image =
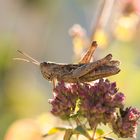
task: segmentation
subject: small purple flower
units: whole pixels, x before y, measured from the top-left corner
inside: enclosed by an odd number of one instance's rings
[[[125,100],[125,97],[123,93],[120,92],[116,94],[113,98],[113,105],[116,107],[123,108]]]
[[[81,100],[81,105],[80,110],[82,115],[83,113],[83,116],[87,117],[90,125],[92,127],[94,127],[94,123],[95,124],[93,120],[94,120],[99,123],[103,123],[105,124],[112,121],[116,116],[116,108],[119,108],[124,106],[124,100],[125,98],[123,93],[119,93],[116,87],[116,82],[112,83],[108,80],[106,80],[100,79],[99,82],[95,83],[94,85],[90,85],[88,90],[85,91],[83,95],[85,96],[79,96],[79,97]]]
[[[52,106],[52,108],[51,113],[55,115],[56,116],[58,116],[63,119],[68,119],[73,113],[75,109],[77,98],[78,100],[77,89],[75,88],[71,88],[74,86],[68,86],[66,85],[62,82],[58,83],[58,84],[54,90],[54,95],[55,95],[54,99],[50,99],[49,102]]]

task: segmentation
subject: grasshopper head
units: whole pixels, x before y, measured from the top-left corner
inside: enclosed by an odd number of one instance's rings
[[[50,67],[49,63],[45,62],[41,62],[43,63],[40,63],[40,69],[42,74],[44,78],[50,81],[52,80],[52,75],[51,74]]]

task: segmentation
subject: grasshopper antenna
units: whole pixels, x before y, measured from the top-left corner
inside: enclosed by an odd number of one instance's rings
[[[40,65],[40,63],[36,60],[24,52],[22,52],[23,51],[17,50],[20,54],[22,54],[23,56],[27,57],[28,59],[23,59],[23,58],[13,58],[14,60],[20,60],[20,61],[29,62],[35,64],[35,65]],[[30,59],[28,60],[28,59]]]

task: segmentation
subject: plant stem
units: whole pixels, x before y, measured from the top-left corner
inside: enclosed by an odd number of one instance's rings
[[[97,140],[106,136],[114,132],[112,131],[109,132],[104,134],[96,138],[95,140]]]
[[[100,21],[103,11],[105,4],[105,0],[103,0],[100,6],[100,7],[97,18],[95,22],[96,22],[92,30],[91,39],[92,41],[93,39],[95,34],[97,29],[98,29],[100,25]]]
[[[79,124],[79,121],[77,120],[78,118],[75,120],[77,125]],[[76,135],[77,140],[78,140],[79,136],[79,134]]]
[[[102,29],[105,28],[105,27],[107,24],[110,18],[112,11],[115,1],[116,0],[105,1],[107,0],[102,0],[101,4],[100,5],[96,21],[94,22],[95,24],[92,30],[91,39],[92,41],[94,38],[94,36],[97,30],[100,28]]]
[[[97,125],[96,123],[93,129],[93,133],[92,138],[94,140],[96,132],[97,126]]]
[[[86,133],[87,138],[90,140],[92,140],[92,138],[87,131],[86,127],[83,125],[79,119],[80,118],[76,118],[76,120],[75,120],[77,124],[78,126],[78,124],[83,128]]]

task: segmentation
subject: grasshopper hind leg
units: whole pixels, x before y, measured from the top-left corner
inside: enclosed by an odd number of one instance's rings
[[[83,57],[80,61],[79,63],[81,64],[84,63],[89,63],[94,53],[96,48],[97,48],[97,44],[96,41],[93,41],[91,45],[88,49],[84,56]]]
[[[108,61],[109,63],[112,58],[112,56],[113,55],[109,54],[107,56],[101,59],[96,61],[97,62],[92,62],[87,64],[83,64],[83,65],[79,67],[75,70],[72,72],[72,77],[76,78],[77,79],[85,75],[96,68],[97,68],[108,63]]]

